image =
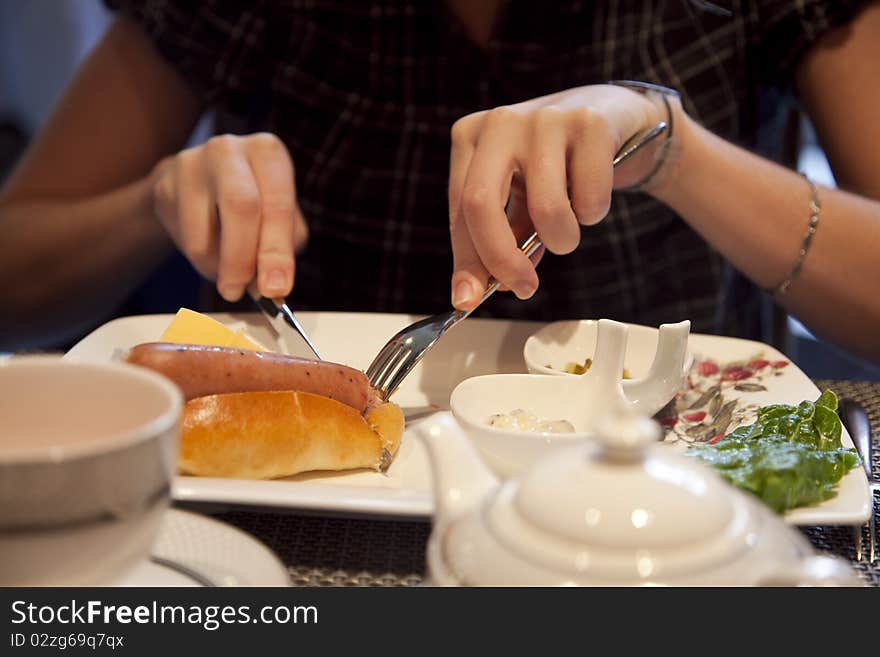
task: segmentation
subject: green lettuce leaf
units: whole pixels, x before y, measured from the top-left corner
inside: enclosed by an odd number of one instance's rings
[[[855,450],[843,448],[840,441],[842,425],[836,412],[837,396],[827,389],[815,402],[804,401],[797,406],[780,404],[760,407],[755,423],[737,429],[715,444],[702,444],[690,448],[687,453],[714,467],[732,484],[755,495],[779,513],[801,506],[816,504],[836,495],[836,486],[842,477],[861,462]]]

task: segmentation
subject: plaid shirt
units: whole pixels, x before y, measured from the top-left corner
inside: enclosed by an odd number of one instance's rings
[[[451,124],[465,114],[578,86],[616,79],[642,79],[678,89],[689,114],[718,135],[753,149],[759,146],[759,129],[771,120],[760,103],[770,90],[787,90],[798,58],[821,33],[852,18],[861,3],[854,0],[732,0],[707,3],[685,0],[657,0],[508,2],[503,8],[486,51],[473,44],[441,1],[394,0],[355,2],[324,0],[233,1],[107,0],[134,18],[204,101],[241,120],[242,131],[270,130],[286,142],[295,164],[299,201],[310,227],[310,244],[298,260],[293,302],[300,308],[429,313],[449,308],[450,249],[446,200]],[[547,255],[539,266],[540,290],[525,303],[508,294],[495,295],[480,311],[485,315],[543,320],[600,317],[652,325],[689,318],[695,331],[757,334],[758,318],[745,318],[741,301],[725,303],[725,266],[721,257],[669,209],[644,194],[615,194],[610,215],[597,226],[583,229],[581,247],[565,257]]]

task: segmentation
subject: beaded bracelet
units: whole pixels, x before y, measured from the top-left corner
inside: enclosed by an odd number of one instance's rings
[[[804,237],[796,260],[786,278],[778,285],[774,288],[767,290],[768,293],[782,295],[786,294],[793,281],[800,272],[818,226],[821,207],[817,185],[804,174],[800,175],[806,180],[810,187],[811,197],[809,206],[810,212],[809,222],[807,231]]]

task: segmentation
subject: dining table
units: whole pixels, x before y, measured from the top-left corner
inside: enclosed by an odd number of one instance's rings
[[[187,505],[187,509],[205,513],[231,524],[255,537],[276,553],[286,566],[293,586],[303,587],[390,586],[418,586],[426,581],[426,546],[431,530],[430,522],[423,520],[390,519],[303,514],[290,510],[281,511],[265,508],[228,508]],[[847,559],[867,586],[880,586],[880,559],[871,565],[866,558],[857,561],[852,526],[816,526],[799,528],[818,551]],[[861,403],[868,412],[874,449],[872,467],[875,478],[880,476],[880,382],[833,380],[813,380],[819,389],[831,389],[842,399],[850,399]],[[873,511],[880,527],[880,500],[874,492]],[[865,547],[868,542],[866,526],[862,530]]]

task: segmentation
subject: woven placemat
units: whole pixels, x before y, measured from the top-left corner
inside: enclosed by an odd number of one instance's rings
[[[828,527],[802,528],[804,533],[818,550],[823,551],[849,559],[859,574],[869,585],[880,586],[880,560],[872,564],[855,561],[855,545],[852,528],[840,526]],[[873,444],[873,454],[872,467],[875,478],[880,472],[880,382],[859,382],[828,380],[815,380],[816,385],[822,390],[827,388],[833,390],[840,399],[847,398],[860,402],[866,410],[870,421]],[[880,498],[876,498],[874,504],[875,522],[880,528]],[[867,526],[862,531],[865,550],[867,550],[868,540]]]
[[[426,570],[425,549],[431,526],[425,522],[333,518],[248,510],[218,513],[215,517],[249,532],[273,550],[287,566],[294,586],[413,586],[423,582]],[[850,559],[865,583],[880,587],[880,562],[873,565],[855,562],[855,550],[851,527],[816,527],[803,529],[804,533],[818,550]],[[841,397],[851,398],[862,403],[868,411],[876,446],[880,432],[880,383],[869,383],[838,381],[816,381],[817,386],[834,390]],[[880,472],[880,445],[875,451],[874,473]],[[875,514],[880,507],[879,499]]]
[[[253,535],[272,549],[287,566],[294,586],[412,586],[422,583],[426,571],[425,548],[431,529],[430,523],[424,522],[334,518],[277,513],[245,511],[218,513],[216,518],[234,525]]]

